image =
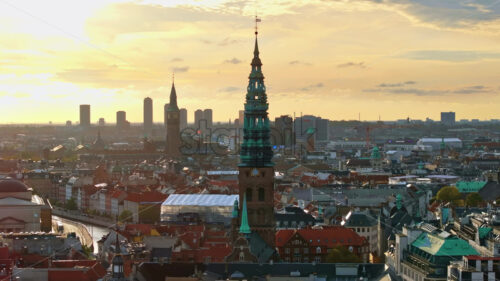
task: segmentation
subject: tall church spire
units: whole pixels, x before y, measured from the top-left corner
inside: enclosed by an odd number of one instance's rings
[[[124,261],[122,256],[121,253],[119,241],[119,237],[118,232],[116,232],[115,247],[115,256],[113,257],[112,264],[112,277],[109,281],[123,281],[125,280],[124,269]]]
[[[251,232],[251,230],[248,223],[247,204],[246,201],[246,195],[244,195],[242,210],[241,219],[241,223],[239,232],[242,234],[250,234]]]
[[[241,146],[240,157],[241,161],[240,166],[255,167],[271,167],[274,165],[271,161],[273,154],[271,147],[270,136],[270,128],[268,114],[268,105],[265,85],[264,84],[264,76],[261,69],[262,63],[259,56],[258,39],[257,37],[258,33],[256,29],[255,34],[255,39],[254,56],[251,63],[251,72],[249,76],[249,83],[247,89],[244,117],[243,142]],[[256,18],[256,23],[261,20]]]
[[[174,78],[172,80],[172,84],[170,96],[169,111],[178,110],[179,110],[177,103],[177,98],[176,91],[175,87]]]

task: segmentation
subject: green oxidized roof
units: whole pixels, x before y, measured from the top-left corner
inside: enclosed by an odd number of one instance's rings
[[[371,157],[369,158],[374,159],[380,159],[381,157],[380,152],[378,146],[374,146],[374,148],[372,150]]]
[[[486,237],[487,237],[487,236],[492,230],[492,228],[490,227],[480,227],[478,230],[479,234],[479,238],[482,239]]]
[[[262,64],[259,55],[257,36],[255,40],[254,56],[251,65],[252,66],[247,89],[246,100],[244,107],[243,134],[243,140],[240,152],[240,158],[241,162],[238,166],[257,167],[270,167],[275,165],[271,161],[273,154],[270,138],[270,127],[268,115],[268,107],[266,91],[264,83],[264,77],[261,68]]]
[[[486,183],[486,181],[474,181],[470,182],[461,181],[457,182],[456,186],[459,191],[459,192],[463,193],[478,192],[483,188]]]
[[[248,223],[247,207],[246,200],[246,194],[244,194],[243,204],[241,218],[241,223],[239,231],[242,234],[250,234],[251,232],[251,230]]]
[[[452,237],[444,238],[437,235],[424,232],[412,243],[412,247],[413,246],[431,255],[438,256],[444,256],[448,257],[453,256],[457,256],[478,255],[477,251],[469,245],[467,241],[456,237]]]

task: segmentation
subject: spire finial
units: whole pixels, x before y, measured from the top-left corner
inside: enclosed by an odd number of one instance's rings
[[[259,16],[255,15],[255,34],[257,37],[258,33],[258,22],[261,22],[261,19],[257,17]]]
[[[176,73],[172,72],[172,84],[174,84],[175,80],[175,74]]]

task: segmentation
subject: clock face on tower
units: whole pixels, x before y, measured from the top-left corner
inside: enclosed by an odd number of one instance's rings
[[[255,176],[254,177],[259,175],[259,171],[255,168],[254,167],[251,171],[251,176]]]

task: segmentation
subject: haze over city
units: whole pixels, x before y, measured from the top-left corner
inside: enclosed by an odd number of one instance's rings
[[[356,120],[361,112],[361,120],[392,120],[405,118],[438,120],[441,111],[456,111],[458,119],[498,119],[500,50],[500,4],[495,1],[470,1],[462,0],[428,1],[419,0],[353,1],[120,1],[116,0],[82,1],[0,1],[0,110],[0,123],[63,123],[67,120],[78,121],[78,104],[91,104],[93,124],[101,117],[112,121],[117,110],[125,110],[129,122],[140,122],[142,118],[142,100],[149,95],[154,101],[154,121],[160,123],[163,119],[163,105],[167,103],[173,72],[180,106],[188,109],[189,122],[193,121],[192,113],[199,108],[212,108],[215,122],[237,118],[243,106],[253,39],[248,35],[255,13],[262,19],[260,45],[272,118],[284,114],[316,114],[331,120]]]

